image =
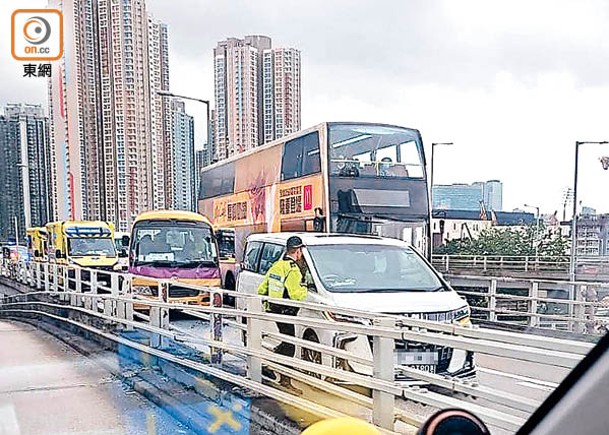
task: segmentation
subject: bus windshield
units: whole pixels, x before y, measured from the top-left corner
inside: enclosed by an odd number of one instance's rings
[[[132,257],[134,266],[152,265],[162,267],[181,267],[216,266],[218,262],[218,256],[211,229],[206,225],[193,222],[140,222],[135,225],[133,230]]]
[[[328,153],[330,160],[330,175],[350,177],[372,177],[379,178],[394,177],[423,178],[424,174],[420,139],[417,131],[386,126],[339,124],[330,124],[329,131]]]
[[[105,256],[116,256],[116,250],[112,239],[108,238],[68,238],[68,249],[69,255],[74,256],[104,255]]]
[[[222,232],[217,233],[218,243],[218,247],[220,252],[220,256],[225,258],[228,257],[235,257],[235,238],[234,233]]]

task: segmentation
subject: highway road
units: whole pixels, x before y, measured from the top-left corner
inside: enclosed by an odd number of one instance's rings
[[[130,389],[91,358],[83,356],[58,339],[25,323],[0,320],[0,434],[12,435],[59,434],[124,434],[189,433],[187,429],[162,410]]]

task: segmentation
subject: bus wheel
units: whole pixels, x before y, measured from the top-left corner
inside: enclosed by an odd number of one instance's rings
[[[235,279],[232,273],[228,273],[225,279],[224,288],[228,290],[235,290]],[[227,294],[224,294],[223,299],[223,304],[226,305],[233,307],[235,306],[235,297]]]
[[[322,357],[321,352],[303,347],[302,346],[301,353],[301,357],[304,361],[311,362],[317,364],[322,364]],[[312,330],[307,330],[304,335],[302,339],[315,343],[319,343],[319,340],[316,334]],[[305,371],[308,375],[320,379],[322,378],[321,374],[313,372]]]

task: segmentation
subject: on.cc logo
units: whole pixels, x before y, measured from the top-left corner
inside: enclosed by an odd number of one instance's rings
[[[51,61],[60,59],[63,54],[63,16],[59,9],[18,9],[13,12],[11,22],[11,46],[13,58],[19,61]]]
[[[23,29],[23,33],[26,40],[28,42],[35,45],[39,45],[44,43],[48,40],[51,35],[51,27],[48,21],[42,17],[38,16],[35,16],[28,19],[25,23]]]

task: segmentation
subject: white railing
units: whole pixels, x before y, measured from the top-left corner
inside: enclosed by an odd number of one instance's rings
[[[421,343],[538,364],[546,367],[573,368],[593,346],[588,343],[423,320],[401,316],[378,314],[311,303],[282,300],[281,304],[299,307],[307,316],[287,316],[265,312],[262,306],[269,298],[213,288],[202,288],[181,283],[180,286],[210,293],[210,301],[222,301],[214,295],[228,293],[236,298],[245,309],[210,306],[188,305],[167,302],[170,289],[176,282],[158,280],[158,296],[132,295],[129,275],[43,263],[33,263],[12,269],[2,265],[2,274],[31,287],[27,293],[3,297],[0,306],[0,316],[15,316],[33,314],[72,324],[133,348],[258,392],[324,418],[340,416],[345,412],[287,392],[263,382],[263,366],[276,371],[301,384],[326,391],[340,402],[355,403],[356,407],[341,407],[361,416],[361,408],[368,408],[373,422],[389,433],[406,430],[405,426],[418,426],[421,422],[396,407],[396,400],[408,400],[438,408],[461,407],[473,411],[491,426],[513,432],[525,421],[504,408],[532,413],[539,405],[538,401],[479,384],[477,380],[470,380],[424,372],[412,366],[395,364],[396,343]],[[269,331],[268,322],[283,321],[314,330],[365,338],[366,342],[372,341],[372,357],[354,354],[334,345],[314,342]],[[170,320],[169,311],[183,313],[209,322],[208,334],[202,336],[181,328]],[[206,361],[177,357],[165,350],[168,340],[195,347],[205,346]],[[247,377],[240,377],[222,369],[226,354],[242,360],[247,368]],[[270,337],[296,345],[296,357],[274,354],[267,342]],[[152,334],[150,346],[128,340],[120,333],[134,328]],[[65,311],[84,314],[116,325],[113,330],[100,330],[83,320],[83,316],[73,316]],[[227,339],[221,328],[237,328],[246,339],[236,343]],[[372,398],[343,387],[343,383],[361,386],[372,390]],[[453,393],[460,393],[484,399],[484,405],[454,398]],[[327,311],[353,318],[353,322],[328,321]],[[320,358],[305,360],[300,357],[304,348],[316,353]],[[431,385],[452,393],[448,395],[428,390]],[[409,381],[403,382],[395,379],[398,373],[407,375]],[[350,368],[355,363],[366,369],[355,372]]]
[[[475,271],[487,273],[498,272],[516,272],[532,274],[536,273],[548,275],[552,274],[568,276],[570,260],[568,256],[548,257],[522,256],[494,256],[442,255],[433,255],[432,264],[440,271],[446,273],[464,271]],[[579,276],[609,276],[609,256],[577,256],[575,272]]]
[[[532,327],[567,331],[584,334],[604,335],[609,329],[609,298],[602,297],[609,295],[609,283],[601,282],[545,280],[465,275],[455,275],[446,277],[459,294],[465,296],[472,310],[474,318],[494,322]]]
[[[455,255],[434,255],[432,263],[439,270],[445,272],[449,272],[453,270],[463,270],[496,271],[543,272],[563,272],[567,273],[569,270],[569,256],[555,257],[513,256],[477,256]]]

